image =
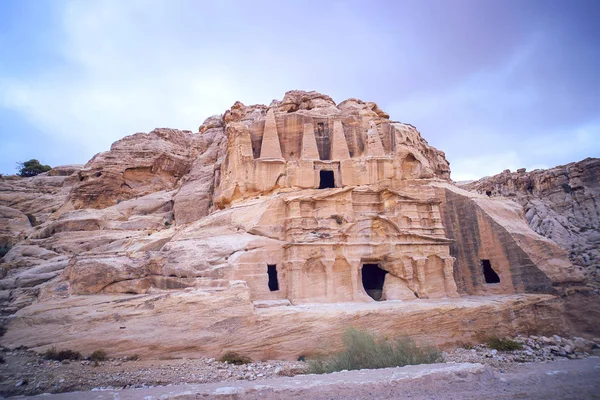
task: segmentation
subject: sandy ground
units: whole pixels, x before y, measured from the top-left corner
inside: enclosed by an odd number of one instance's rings
[[[300,375],[293,377],[281,377],[252,382],[173,385],[151,388],[78,392],[35,396],[28,399],[67,400],[84,399],[105,400],[125,400],[142,399],[146,400],[173,399],[181,400],[214,398],[223,399],[403,399],[438,399],[442,400],[459,399],[600,399],[600,357],[592,357],[584,359],[555,361],[544,363],[522,363],[509,372],[503,372],[488,365],[465,363],[452,363],[412,366],[374,370],[348,371],[325,375]]]

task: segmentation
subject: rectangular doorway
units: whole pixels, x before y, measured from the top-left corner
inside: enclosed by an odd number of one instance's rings
[[[335,188],[336,186],[335,187],[334,171],[328,170],[320,170],[319,172],[320,176],[319,189],[331,188]]]
[[[276,266],[277,265],[268,265],[268,271],[267,269],[268,277],[268,286],[270,291],[279,291],[278,274]]]

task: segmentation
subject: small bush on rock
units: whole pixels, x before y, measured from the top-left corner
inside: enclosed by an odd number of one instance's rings
[[[236,365],[241,365],[250,363],[253,361],[248,357],[244,356],[237,353],[236,352],[228,351],[221,356],[218,361]]]
[[[18,175],[22,177],[32,177],[44,172],[50,171],[52,168],[48,165],[42,165],[37,159],[32,159],[24,162],[17,163]]]
[[[89,356],[89,360],[97,362],[109,360],[108,359],[107,353],[103,350],[96,350]]]
[[[53,347],[45,351],[42,356],[46,359],[58,361],[69,360],[81,360],[83,357],[79,352],[71,350],[63,350],[57,351],[56,347]]]
[[[522,344],[508,338],[491,337],[486,340],[486,344],[489,348],[494,349],[500,351],[511,351],[520,350],[523,348]]]
[[[367,332],[350,328],[344,335],[345,350],[326,360],[309,360],[309,373],[322,374],[345,370],[372,369],[421,364],[428,364],[442,361],[442,355],[438,349],[427,346],[417,346],[413,339],[406,337],[398,338],[394,340],[388,340],[377,338]]]

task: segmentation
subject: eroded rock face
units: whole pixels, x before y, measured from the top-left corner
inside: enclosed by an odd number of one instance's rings
[[[458,341],[470,341],[493,332],[501,337],[515,331],[534,331],[540,334],[564,334],[572,330],[572,325],[562,320],[564,309],[549,295],[517,295],[498,298],[485,297],[476,302],[471,299],[434,300],[409,302],[355,303],[255,308],[250,300],[250,291],[243,283],[235,282],[230,287],[214,292],[192,289],[153,293],[138,296],[120,295],[73,296],[66,299],[48,299],[21,310],[16,315],[4,339],[13,346],[25,345],[40,351],[57,343],[60,347],[87,352],[103,347],[110,356],[139,354],[144,359],[163,356],[191,358],[201,356],[217,357],[229,348],[256,359],[282,359],[295,360],[301,355],[311,358],[342,349],[342,334],[349,326],[390,335],[408,335],[422,342],[451,347]]]
[[[588,284],[600,291],[600,232],[600,159],[589,158],[581,161],[545,170],[537,170],[529,172],[522,170],[513,173],[509,171],[468,184],[465,187],[493,198],[506,197],[519,203],[523,208],[527,222],[534,231],[558,244],[567,253],[570,260],[586,276]]]
[[[91,342],[68,337],[74,332],[85,332],[95,340],[110,341],[114,323],[128,328],[144,353],[173,352],[173,346],[182,349],[180,354],[217,353],[220,346],[233,346],[264,357],[290,357],[295,345],[318,351],[317,330],[326,330],[330,337],[374,312],[376,316],[366,319],[389,333],[401,331],[423,335],[437,329],[441,344],[460,340],[467,330],[478,332],[489,328],[490,317],[466,328],[448,318],[431,327],[411,326],[424,315],[440,315],[438,307],[460,308],[455,319],[494,312],[490,305],[460,298],[475,295],[501,299],[501,316],[519,310],[519,321],[513,329],[544,330],[550,320],[565,333],[592,334],[596,328],[589,321],[599,314],[592,307],[578,308],[578,296],[588,296],[586,304],[595,304],[584,290],[583,278],[558,245],[530,229],[518,204],[463,190],[450,183],[449,166],[442,152],[428,145],[413,126],[392,121],[377,105],[352,98],[337,105],[330,97],[314,92],[291,91],[268,106],[236,103],[221,116],[208,117],[196,133],[163,128],[117,141],[108,152],[98,154],[83,167],[61,167],[32,179],[0,180],[0,233],[10,249],[1,261],[0,300],[2,314],[10,317],[8,341],[13,344],[44,346],[56,341],[84,348]],[[331,307],[329,321],[305,331],[301,326],[317,319],[315,314],[302,314],[305,304],[343,303],[351,304],[396,300],[408,309],[401,319],[387,322],[393,309],[378,314],[377,307],[347,318]],[[140,328],[155,318],[164,330],[186,326],[168,347],[157,342],[154,334],[143,339]],[[60,320],[79,304],[86,308],[64,335],[41,338],[49,328],[44,321]],[[202,330],[211,346],[186,344]],[[265,334],[272,339],[241,343],[242,337]],[[283,334],[288,338],[273,355],[267,354]],[[115,351],[127,351],[132,342],[122,341]],[[281,320],[290,325],[287,332],[276,329]],[[109,314],[97,318],[90,315],[101,309]],[[132,309],[122,304],[133,297]],[[108,298],[99,309],[98,297]],[[95,326],[82,326],[91,317]],[[122,318],[119,309],[129,309]]]
[[[156,129],[147,134],[140,133],[129,136],[114,143],[110,151],[97,154],[78,173],[78,182],[69,195],[69,202],[75,208],[95,208],[100,209],[116,204],[121,201],[126,200],[162,190],[170,190],[178,187],[182,177],[187,174],[194,159],[205,150],[209,143],[188,131],[182,131],[174,129]]]
[[[9,177],[0,177],[0,246],[13,244],[22,239],[30,232],[32,228],[43,223],[64,204],[69,192],[77,180],[73,175],[83,166],[77,165],[55,167],[52,171],[31,178]]]

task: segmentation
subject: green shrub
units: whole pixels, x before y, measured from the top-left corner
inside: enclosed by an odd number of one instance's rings
[[[83,357],[79,352],[71,350],[63,350],[57,351],[56,347],[53,347],[45,351],[42,356],[46,359],[58,361],[69,360],[81,360]]]
[[[48,165],[42,165],[37,159],[32,159],[24,162],[17,163],[18,175],[22,177],[32,177],[44,172],[50,171],[52,168]]]
[[[221,356],[218,361],[236,365],[239,365],[251,363],[252,361],[249,357],[243,356],[235,352],[229,351],[228,351]]]
[[[99,349],[101,350],[96,350],[89,356],[89,360],[92,361],[98,362],[102,361],[106,361],[108,358],[107,353],[103,350]]]
[[[488,347],[500,351],[509,351],[520,350],[524,347],[522,344],[512,340],[508,338],[490,337],[485,342]]]
[[[309,368],[308,372],[317,374],[334,372],[344,370],[371,369],[420,364],[428,364],[442,361],[442,355],[436,348],[425,346],[418,347],[412,338],[403,337],[392,340],[388,340],[377,338],[367,332],[351,328],[344,333],[345,350],[328,359],[313,360],[309,361]]]

